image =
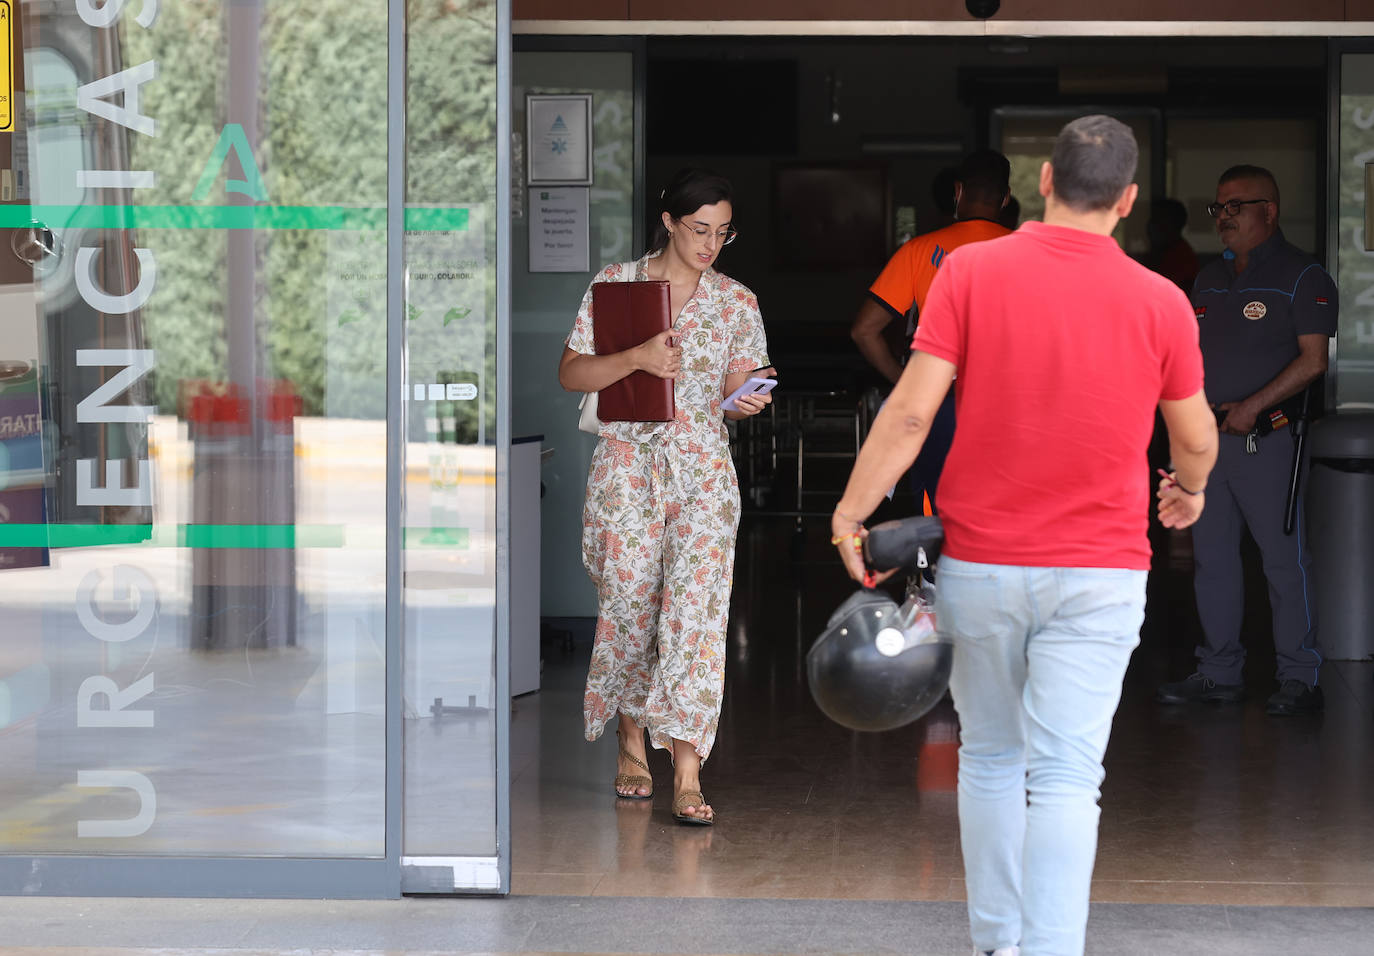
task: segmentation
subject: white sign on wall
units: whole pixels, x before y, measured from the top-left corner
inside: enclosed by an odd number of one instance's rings
[[[529,272],[589,272],[589,188],[531,188],[528,203]]]
[[[571,94],[563,95],[527,94],[526,99],[526,141],[528,152],[528,184],[591,186],[593,181],[592,168],[592,151],[591,94]]]

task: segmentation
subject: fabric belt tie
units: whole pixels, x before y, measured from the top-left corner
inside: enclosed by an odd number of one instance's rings
[[[685,456],[701,455],[709,445],[691,433],[685,434],[655,436],[644,443],[650,453],[650,500],[654,513],[666,513],[667,503],[664,499],[664,487],[675,478],[673,457],[670,453],[670,446],[676,446],[676,451]],[[712,455],[712,464],[718,468],[729,456],[728,446],[724,446],[719,455]]]

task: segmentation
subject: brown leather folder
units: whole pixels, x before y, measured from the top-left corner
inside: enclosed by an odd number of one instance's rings
[[[596,354],[612,354],[638,345],[655,335],[670,328],[669,282],[665,280],[599,282],[593,284],[592,314]],[[675,415],[674,382],[639,370],[602,389],[598,401],[598,417],[603,421],[670,421]]]

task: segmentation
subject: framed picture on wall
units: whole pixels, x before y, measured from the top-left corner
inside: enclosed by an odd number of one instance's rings
[[[592,166],[592,94],[527,94],[525,100],[528,185],[591,186],[593,181]]]
[[[776,165],[773,172],[774,265],[781,269],[814,271],[859,268],[880,269],[890,253],[891,210],[886,166],[876,163],[790,163]]]

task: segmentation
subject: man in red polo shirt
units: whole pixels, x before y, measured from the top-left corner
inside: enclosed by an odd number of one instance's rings
[[[888,489],[920,451],[940,402],[953,382],[959,423],[941,482],[941,512],[946,538],[938,574],[937,616],[941,635],[955,647],[950,687],[961,725],[958,797],[971,931],[978,953],[1082,953],[1096,844],[1102,762],[1126,667],[1143,619],[1148,567],[1146,453],[1158,405],[1167,424],[1175,472],[1160,483],[1158,510],[1165,527],[1185,527],[1197,520],[1217,446],[1216,422],[1204,396],[1197,324],[1187,299],[1174,284],[1129,259],[1111,236],[1134,202],[1137,147],[1128,127],[1106,116],[1087,116],[1066,125],[1039,180],[1046,216],[1006,237],[968,245],[948,255],[930,291],[913,344],[914,354],[862,450],[831,524],[848,572],[861,580],[863,566],[853,540]]]

